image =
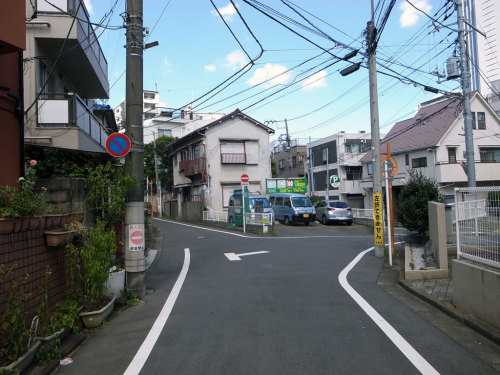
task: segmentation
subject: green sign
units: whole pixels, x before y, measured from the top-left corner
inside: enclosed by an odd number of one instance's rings
[[[331,186],[335,189],[338,189],[340,186],[340,179],[337,175],[333,175],[331,176],[330,177],[330,182]]]
[[[266,179],[266,194],[279,193],[290,193],[307,194],[307,179],[303,178],[276,178],[274,179]]]

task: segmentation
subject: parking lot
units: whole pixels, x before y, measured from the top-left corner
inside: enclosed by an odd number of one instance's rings
[[[294,225],[286,225],[276,221],[274,228],[275,233],[280,237],[284,236],[288,237],[299,236],[301,237],[308,236],[316,237],[321,236],[373,236],[373,229],[367,226],[355,223],[350,226],[343,224],[329,224],[325,225],[319,222],[313,222],[307,226],[301,223]]]

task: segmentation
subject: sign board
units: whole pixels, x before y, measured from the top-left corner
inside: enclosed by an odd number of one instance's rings
[[[249,181],[249,176],[246,174],[242,174],[241,177],[241,182],[244,183],[248,183]]]
[[[129,247],[129,251],[145,251],[145,243],[144,224],[128,224]]]
[[[374,232],[374,242],[375,246],[384,246],[384,240],[383,225],[384,227],[383,218],[383,214],[382,193],[373,193],[373,210]]]
[[[130,139],[125,134],[119,133],[113,133],[107,138],[106,143],[106,148],[109,154],[115,157],[122,157],[126,155],[130,151],[131,145]]]
[[[338,189],[340,186],[340,179],[337,175],[334,175],[330,176],[330,184],[334,189]]]
[[[273,179],[266,179],[266,194],[279,193],[290,193],[307,194],[307,178],[275,178]]]

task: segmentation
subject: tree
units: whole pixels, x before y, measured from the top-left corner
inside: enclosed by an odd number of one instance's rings
[[[158,165],[158,177],[161,182],[161,186],[168,191],[172,191],[173,181],[173,157],[169,155],[172,153],[171,144],[178,138],[165,136],[161,136],[156,139],[156,150]],[[144,162],[145,164],[144,175],[151,180],[156,180],[154,156],[155,151],[154,142],[144,145]]]
[[[428,201],[440,201],[442,200],[435,182],[424,176],[421,171],[413,169],[410,172],[410,177],[408,181],[402,188],[398,197],[397,205],[398,207],[398,219],[404,227],[411,231],[417,231],[424,238],[426,232],[429,226],[428,217]]]
[[[270,159],[271,161],[271,168],[272,178],[276,178],[277,176],[277,169],[276,160],[272,158]]]

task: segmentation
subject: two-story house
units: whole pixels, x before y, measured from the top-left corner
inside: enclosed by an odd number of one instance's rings
[[[463,167],[465,160],[465,142],[463,108],[461,98],[457,97],[451,98],[439,97],[420,104],[414,117],[398,122],[394,126],[381,142],[381,154],[386,153],[388,142],[390,146],[390,152],[398,166],[398,172],[393,181],[393,193],[396,200],[400,187],[406,183],[411,169],[418,169],[425,176],[436,182],[445,199],[452,199],[454,188],[467,186],[467,176]],[[481,95],[474,91],[471,95],[471,109],[473,116],[473,135],[475,167],[477,186],[485,186],[498,185],[500,181],[500,167],[495,163],[500,163],[500,118]],[[366,195],[365,203],[366,207],[372,207],[371,198],[373,183],[371,153],[363,158],[363,175],[362,186],[370,193]]]
[[[363,195],[365,192],[360,184],[362,175],[362,170],[361,159],[371,147],[371,139],[370,134],[363,131],[356,133],[346,133],[343,131],[338,133],[315,141],[307,144],[307,150],[309,157],[309,188],[310,194],[322,197],[325,199],[342,200],[348,202],[351,207],[358,208],[363,208]]]
[[[95,114],[93,106],[97,99],[107,99],[109,90],[107,62],[99,43],[83,0],[74,0],[51,2],[47,0],[26,1],[26,50],[24,56],[24,79],[25,129],[24,134],[25,144],[29,147],[38,146],[59,148],[81,152],[107,155],[105,144],[109,133],[116,130],[116,124],[113,116],[99,116],[104,110],[113,113],[111,108],[98,107]]]
[[[288,146],[288,142],[283,142],[274,147],[271,154],[276,163],[276,178],[303,178],[306,176],[307,154],[307,150],[305,144],[301,145],[299,139],[294,139],[290,141],[290,147]]]
[[[249,192],[266,193],[266,178],[271,178],[271,170],[269,154],[269,135],[274,133],[273,129],[246,115],[238,109],[233,112],[198,129],[176,141],[172,144],[174,156],[173,169],[174,193],[178,202],[179,217],[182,217],[183,202],[203,201],[205,208],[220,212],[227,209],[229,198],[234,189],[241,189],[241,175],[246,173],[249,177]]]

